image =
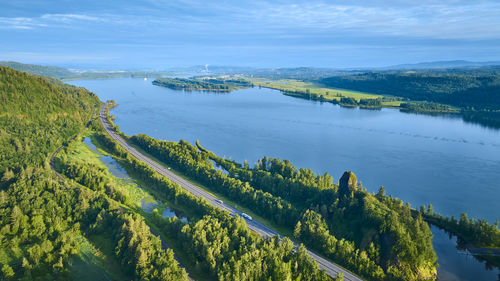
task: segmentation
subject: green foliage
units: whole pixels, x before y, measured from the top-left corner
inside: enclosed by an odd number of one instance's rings
[[[132,136],[131,141],[164,162],[234,201],[271,220],[278,225],[286,227],[309,246],[315,248],[335,261],[370,279],[375,279],[387,275],[389,279],[408,280],[417,280],[423,278],[432,278],[435,273],[436,257],[432,247],[432,235],[428,226],[420,217],[412,215],[409,207],[398,200],[381,202],[358,185],[354,175],[347,178],[345,192],[340,192],[330,175],[316,175],[309,169],[297,169],[287,160],[264,158],[260,160],[253,169],[221,158],[203,148],[199,149],[182,140],[178,143],[156,140],[144,135]],[[305,227],[319,229],[317,223],[323,220],[303,221],[301,225],[297,224],[303,214],[312,211],[325,218],[326,230],[313,239],[301,236]],[[324,242],[341,240],[342,244],[330,243],[333,249],[318,247],[316,241],[321,238]],[[214,169],[210,159],[223,167],[229,174]],[[338,250],[344,254],[332,253]]]
[[[444,217],[440,214],[434,213],[431,206],[430,203],[428,209],[422,208],[420,212],[428,222],[458,237],[457,244],[461,247],[468,247],[472,246],[477,247],[481,247],[500,248],[500,231],[498,227],[498,221],[493,224],[488,223],[485,219],[478,219],[468,218],[466,214],[462,213],[459,220],[454,217],[449,218],[448,216]]]
[[[248,184],[214,169],[207,155],[202,153],[185,141],[181,140],[179,143],[158,141],[145,135],[131,136],[131,141],[135,143],[148,152],[154,155],[166,163],[182,171],[187,175],[195,178],[202,183],[246,206],[254,206],[257,214],[266,215],[273,214],[270,218],[280,224],[293,224],[297,221],[299,214],[290,204],[285,202],[279,198],[274,197],[270,194],[260,190],[256,190]]]
[[[385,274],[382,268],[373,261],[379,257],[375,256],[369,256],[366,251],[356,249],[355,244],[344,239],[339,240],[334,236],[330,234],[327,224],[319,214],[308,209],[303,215],[301,219],[297,224],[293,235],[308,245],[312,245],[317,250],[323,253],[328,257],[334,260],[344,261],[346,267],[367,277],[371,280],[381,280],[385,278]]]
[[[300,246],[297,251],[293,251],[294,245],[288,238],[281,241],[276,237],[267,240],[256,236],[247,228],[243,218],[231,219],[227,216],[215,218],[207,216],[193,224],[184,226],[180,229],[182,234],[179,238],[182,242],[185,249],[194,255],[198,263],[212,272],[217,272],[217,279],[224,280],[330,280],[325,272],[320,272],[317,264],[311,260],[304,248]]]
[[[500,76],[496,73],[487,74],[483,73],[471,74],[465,74],[449,72],[443,73],[399,73],[377,72],[372,72],[354,75],[344,75],[331,77],[322,79],[321,82],[327,86],[361,91],[378,94],[398,96],[418,101],[427,101],[437,103],[447,104],[468,109],[495,110],[500,110]]]
[[[455,112],[457,111],[447,105],[431,102],[405,102],[400,104],[400,110],[404,112],[427,113],[434,113],[451,112]]]
[[[17,62],[7,61],[0,61],[0,66],[9,67],[19,71],[26,72],[33,75],[37,75],[51,77],[63,80],[88,79],[106,79],[126,77],[134,78],[153,77],[160,77],[166,75],[172,75],[172,72],[158,71],[113,71],[109,72],[103,71],[89,71],[77,72],[64,68],[53,66],[49,66],[30,64],[25,64]]]
[[[2,279],[51,280],[71,280],[69,258],[79,252],[80,242],[77,238],[90,232],[113,234],[114,243],[118,246],[119,241],[127,241],[126,245],[117,247],[124,253],[133,253],[134,256],[116,255],[124,264],[123,268],[133,269],[131,280],[186,280],[187,276],[184,270],[179,267],[171,252],[162,250],[157,238],[149,232],[144,231],[143,222],[140,218],[132,218],[121,212],[116,202],[111,197],[121,200],[109,182],[103,181],[102,172],[91,165],[61,165],[66,173],[71,174],[79,182],[87,187],[69,182],[62,182],[57,179],[48,164],[48,158],[51,153],[71,136],[82,129],[88,121],[95,105],[100,104],[96,96],[84,89],[62,84],[54,80],[30,75],[0,66],[0,172],[2,176],[0,180],[0,262],[2,269]],[[138,240],[140,244],[128,243],[130,237]],[[110,233],[108,229],[116,229],[115,233]],[[130,227],[121,227],[128,222]],[[148,262],[143,262],[145,256]]]
[[[1,261],[7,273],[9,266],[14,270],[15,278],[34,276],[46,276],[50,279],[67,279],[67,271],[64,266],[69,256],[78,252],[78,244],[74,237],[79,235],[79,224],[74,221],[75,193],[55,180],[54,175],[49,168],[47,159],[50,154],[67,139],[81,129],[90,117],[94,105],[98,103],[97,97],[84,89],[62,84],[46,78],[29,75],[9,68],[0,67],[0,173],[2,177],[0,181],[0,251],[9,257]]]
[[[30,64],[24,64],[16,62],[10,61],[0,61],[0,65],[3,66],[12,68],[16,70],[26,72],[34,75],[47,76],[58,78],[62,78],[76,75],[75,73],[67,69],[59,67],[53,66],[46,66]]]
[[[160,239],[152,234],[149,228],[145,223],[143,219],[137,216],[129,215],[125,214],[120,216],[118,221],[112,223],[111,227],[115,227],[120,230],[115,236],[117,241],[115,251],[125,268],[128,268],[130,273],[136,277],[136,280],[158,280],[162,281],[173,280],[187,280],[187,275],[184,269],[178,267],[178,264],[171,249],[163,250]]]
[[[98,101],[96,96],[84,89],[68,85],[41,77],[34,76],[7,68],[0,67],[0,173],[4,172],[7,167],[19,167],[29,164],[40,164],[60,145],[71,136],[80,130],[82,125],[88,121],[95,105]]]
[[[154,86],[155,85],[166,87],[177,90],[194,90],[205,91],[224,92],[228,92],[236,89],[252,87],[253,85],[249,82],[245,80],[233,79],[217,79],[213,78],[203,79],[199,78],[199,79],[172,78],[159,78],[153,81]]]
[[[210,276],[219,280],[274,280],[330,280],[325,272],[319,270],[318,266],[308,255],[303,247],[293,251],[293,243],[289,240],[280,241],[277,237],[270,240],[263,239],[247,228],[244,220],[238,217],[234,218],[219,209],[212,206],[204,199],[198,198],[171,181],[157,173],[143,163],[138,161],[120,148],[116,148],[109,142],[104,141],[110,137],[99,133],[97,138],[99,142],[109,144],[106,148],[114,150],[114,154],[123,157],[120,162],[125,166],[128,172],[138,178],[150,188],[154,190],[159,200],[167,201],[184,209],[190,210],[199,218],[189,217],[190,224],[186,225],[176,218],[164,219],[158,215],[154,215],[154,223],[171,237],[175,237],[173,242],[187,253],[190,259],[189,263],[196,265],[194,269],[203,272],[205,276]]]

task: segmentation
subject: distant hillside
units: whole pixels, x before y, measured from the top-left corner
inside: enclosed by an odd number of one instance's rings
[[[329,87],[347,89],[371,93],[397,96],[419,101],[429,101],[457,106],[465,109],[496,110],[500,110],[500,75],[469,75],[447,74],[411,73],[397,73],[372,72],[356,75],[349,75],[330,77],[319,81]]]
[[[141,78],[145,77],[152,78],[160,77],[173,74],[172,72],[160,71],[135,71],[117,70],[113,71],[103,70],[93,70],[73,71],[65,68],[54,66],[47,66],[31,64],[25,64],[17,62],[7,61],[0,61],[0,66],[8,67],[31,74],[36,75],[56,78],[62,80],[92,79],[129,78]]]
[[[445,68],[453,68],[476,67],[489,66],[496,65],[500,65],[500,61],[479,62],[475,62],[463,60],[453,60],[449,61],[442,61],[424,62],[412,64],[403,64],[386,67],[383,69],[424,69]]]
[[[13,69],[25,72],[36,75],[53,77],[55,78],[62,79],[68,77],[75,76],[75,73],[67,69],[55,66],[47,66],[31,64],[25,64],[17,62],[9,61],[0,61],[0,65],[7,67],[13,68]]]

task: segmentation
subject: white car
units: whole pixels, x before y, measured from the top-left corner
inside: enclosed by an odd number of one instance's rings
[[[223,201],[219,199],[216,199],[215,201],[220,204],[223,204]]]
[[[249,215],[245,213],[242,213],[242,217],[243,217],[249,220],[253,220],[253,218]]]

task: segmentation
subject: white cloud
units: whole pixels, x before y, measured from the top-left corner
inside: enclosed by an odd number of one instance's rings
[[[0,17],[0,29],[22,29],[26,30],[33,29],[38,27],[59,26],[63,24],[67,26],[72,23],[84,21],[91,22],[100,21],[104,21],[104,19],[98,17],[85,15],[81,14],[45,14],[38,17]]]
[[[38,19],[42,20],[46,20],[60,22],[81,21],[101,21],[101,19],[97,17],[79,14],[44,14]]]
[[[22,17],[11,17],[13,18],[5,17],[0,17],[0,29],[32,29],[36,27],[43,27],[47,26],[46,24],[38,22],[32,18]]]
[[[381,6],[342,5],[322,3],[306,3],[301,5],[293,4],[270,4],[260,10],[250,10],[250,17],[271,27],[299,27],[319,30],[364,32],[363,34],[382,34],[415,37],[425,37],[449,39],[475,39],[500,38],[500,3],[486,3],[455,5],[443,5]]]
[[[438,39],[500,39],[500,2],[478,0],[474,1],[448,0],[439,1],[423,0],[417,3],[406,1],[384,1],[380,0],[353,2],[346,4],[317,0],[294,2],[277,0],[273,1],[256,0],[249,2],[240,2],[224,1],[224,3],[198,0],[179,0],[175,1],[155,0],[146,0],[147,4],[117,9],[113,14],[105,13],[47,13],[37,17],[0,17],[0,29],[31,29],[44,27],[73,28],[83,26],[80,24],[104,23],[112,29],[123,30],[124,25],[129,28],[146,29],[150,32],[164,33],[182,31],[187,33],[238,35],[249,34],[260,36],[274,34],[276,38],[292,37],[299,34],[309,34],[313,33],[333,36],[347,32],[360,37],[383,35]]]

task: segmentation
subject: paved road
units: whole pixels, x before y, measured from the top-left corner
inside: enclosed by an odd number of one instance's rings
[[[208,201],[211,204],[224,210],[227,210],[231,215],[242,214],[240,211],[224,203],[205,191],[180,177],[148,157],[147,157],[123,140],[111,127],[105,117],[106,104],[103,104],[100,111],[99,116],[101,122],[108,135],[112,138],[126,150],[135,157],[146,164],[159,173],[167,177],[172,181],[178,184],[183,188],[187,190],[197,197],[202,197]],[[342,272],[344,275],[344,280],[355,281],[361,281],[361,278],[333,263],[308,250],[308,252],[313,259],[317,261],[321,269],[324,269],[329,276],[336,277],[338,272]],[[277,235],[282,237],[279,233],[257,221],[245,218],[247,224],[249,228],[264,237],[271,237]]]

